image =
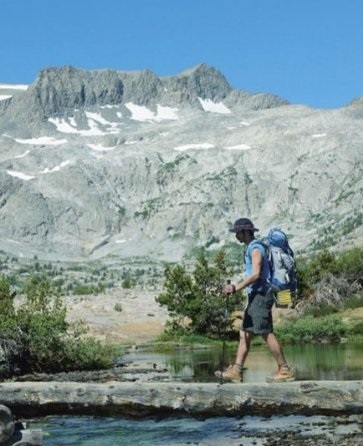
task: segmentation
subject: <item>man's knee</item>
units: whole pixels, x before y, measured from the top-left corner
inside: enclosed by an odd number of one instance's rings
[[[245,343],[248,347],[253,336],[253,334],[252,333],[247,331],[242,331],[241,329],[240,334],[240,341],[241,343]]]

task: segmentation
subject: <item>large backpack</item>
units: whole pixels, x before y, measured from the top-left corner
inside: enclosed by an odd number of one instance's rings
[[[294,253],[289,244],[287,236],[279,227],[274,227],[269,230],[267,237],[262,241],[268,246],[268,251],[271,277],[270,275],[270,281],[273,291],[277,293],[284,290],[288,290],[295,295],[297,288],[296,265]]]

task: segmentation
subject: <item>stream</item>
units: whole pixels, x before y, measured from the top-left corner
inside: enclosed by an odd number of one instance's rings
[[[89,417],[59,416],[47,417],[39,421],[34,421],[29,424],[44,431],[44,446],[116,446],[120,445],[149,446],[184,445],[217,446],[310,446],[363,446],[363,414],[336,417],[322,416],[300,416],[295,415],[266,417],[256,416],[210,418],[206,419],[184,418],[172,418],[160,419],[150,418],[139,420]],[[297,380],[363,380],[363,346],[342,344],[334,345],[319,344],[287,346],[283,349],[289,361],[296,369]],[[220,367],[222,349],[199,348],[194,350],[177,349],[172,352],[158,353],[138,350],[127,353],[122,360],[148,368],[155,365],[159,368],[164,368],[168,380],[201,382],[218,381],[213,372]],[[246,363],[246,369],[243,377],[245,382],[260,382],[275,371],[275,363],[265,345],[252,348]],[[225,351],[225,363],[233,362],[235,348]]]
[[[87,417],[49,417],[39,423],[33,423],[34,427],[44,429],[44,446],[124,446],[128,445],[137,446],[184,446],[188,445],[211,446],[265,446],[270,445],[289,446],[312,445],[316,446],[335,445],[363,446],[363,416],[337,417],[330,417],[318,416],[308,417],[292,416],[277,416],[266,418],[255,416],[247,416],[239,419],[222,417],[199,420],[188,418],[153,420],[155,419],[133,420]]]

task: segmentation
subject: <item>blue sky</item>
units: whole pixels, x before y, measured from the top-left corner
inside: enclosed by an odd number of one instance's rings
[[[108,68],[120,70],[136,70],[148,68],[160,76],[176,74],[201,62],[214,66],[224,74],[232,87],[252,92],[266,92],[280,95],[292,103],[306,104],[313,107],[330,108],[344,106],[353,99],[363,95],[363,0],[57,0],[0,0],[0,83],[32,83],[41,69],[47,66],[71,65],[85,69]]]

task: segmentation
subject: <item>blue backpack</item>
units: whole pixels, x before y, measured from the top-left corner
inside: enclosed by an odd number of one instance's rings
[[[296,294],[297,286],[296,265],[294,253],[289,245],[287,236],[279,227],[274,227],[269,230],[267,237],[262,242],[267,246],[268,250],[270,269],[271,276],[270,277],[270,281],[273,291],[276,293],[283,290],[290,290],[292,294]]]

